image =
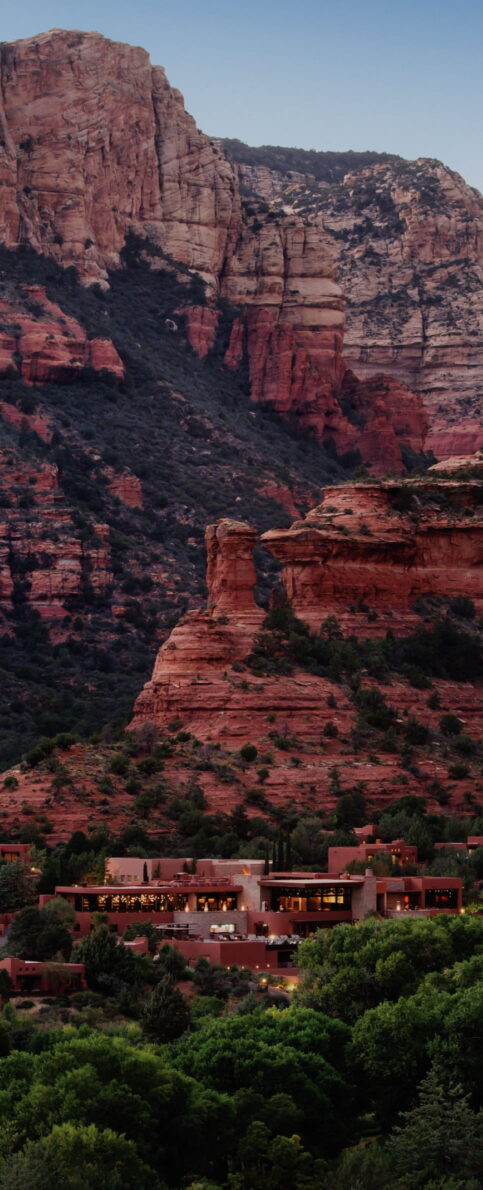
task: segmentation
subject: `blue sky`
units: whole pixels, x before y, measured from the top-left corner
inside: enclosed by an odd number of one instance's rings
[[[330,150],[363,149],[389,150],[410,158],[424,156],[440,158],[483,192],[483,157],[481,141],[481,116],[483,108],[483,5],[477,0],[404,0],[220,0],[67,0],[23,0],[2,15],[1,34],[3,41],[29,36],[51,27],[95,29],[112,38],[145,46],[154,62],[165,66],[170,81],[183,92],[187,107],[203,130],[212,135],[234,136],[253,144],[269,143]]]

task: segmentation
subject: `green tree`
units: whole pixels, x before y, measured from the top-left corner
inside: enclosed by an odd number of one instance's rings
[[[140,985],[145,982],[149,972],[149,964],[145,957],[133,954],[123,943],[118,941],[105,924],[101,925],[85,938],[75,950],[75,960],[85,964],[87,982],[93,990],[116,993],[124,986]]]
[[[349,1126],[352,1091],[345,1072],[345,1048],[349,1034],[345,1025],[311,1010],[289,1008],[282,1012],[275,1009],[257,1010],[247,1015],[233,1015],[205,1022],[203,1028],[181,1040],[176,1049],[176,1065],[215,1090],[237,1096],[239,1092],[249,1089],[267,1101],[282,1091],[291,1099],[290,1110],[299,1112],[304,1143],[315,1142],[325,1152],[333,1152],[344,1137]]]
[[[37,1054],[14,1051],[1,1060],[0,1130],[3,1138],[2,1151],[6,1156],[48,1136],[54,1125],[94,1126],[101,1132],[115,1125],[117,1134],[134,1143],[140,1161],[161,1172],[169,1186],[178,1186],[195,1173],[225,1180],[227,1157],[233,1145],[233,1108],[228,1098],[208,1089],[176,1070],[150,1046],[141,1046],[138,1032],[133,1042],[124,1035],[109,1036],[101,1032],[66,1027],[45,1038],[48,1048]],[[68,1187],[69,1183],[59,1177],[56,1184]]]
[[[61,898],[57,898],[39,910],[32,906],[26,906],[17,913],[11,925],[8,937],[8,950],[10,954],[32,960],[46,961],[59,954],[63,959],[68,960],[72,949],[72,940],[71,929],[75,916],[71,906]]]
[[[64,1187],[70,1190],[161,1190],[161,1184],[154,1170],[140,1160],[133,1142],[109,1129],[100,1129],[93,1125],[77,1125],[71,1122],[54,1126],[50,1133],[39,1141],[27,1143],[22,1153],[9,1157],[0,1170],[0,1190],[51,1190],[52,1186]]]
[[[483,1115],[474,1113],[460,1086],[443,1083],[436,1069],[432,1068],[421,1083],[418,1102],[413,1108],[403,1114],[403,1124],[395,1128],[388,1145],[388,1152],[395,1172],[403,1180],[400,1185],[410,1185],[415,1190],[439,1178],[481,1178],[483,1171]]]
[[[263,1122],[255,1121],[250,1124],[238,1147],[238,1159],[239,1171],[228,1178],[228,1190],[288,1190],[320,1190],[322,1178],[326,1171],[325,1163],[321,1161],[314,1162],[310,1154],[304,1148],[298,1135],[272,1137],[269,1129]]]
[[[437,1031],[449,1001],[448,995],[431,993],[428,988],[427,994],[400,999],[395,1003],[384,1002],[363,1014],[354,1025],[350,1052],[360,1084],[362,1096],[370,1101],[375,1109],[379,1122],[385,1127],[394,1121],[401,1109],[408,1107],[412,1101],[415,1088],[429,1067],[428,1043]]]
[[[326,1190],[394,1190],[394,1176],[391,1162],[384,1149],[379,1144],[369,1143],[345,1150],[341,1155],[336,1167],[328,1176]]]
[[[36,899],[35,885],[28,868],[19,861],[11,862],[0,861],[0,913],[5,913],[17,910],[26,905],[33,903]]]
[[[169,975],[165,975],[144,1001],[141,1016],[142,1025],[147,1036],[161,1042],[168,1042],[177,1039],[189,1028],[191,1018],[189,1006],[187,1000],[175,986],[173,978]]]

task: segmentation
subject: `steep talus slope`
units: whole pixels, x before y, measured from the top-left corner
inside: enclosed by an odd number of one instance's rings
[[[318,499],[324,482],[343,473],[321,448],[298,437],[272,412],[253,408],[244,390],[220,361],[219,347],[201,362],[185,340],[179,309],[197,300],[199,282],[169,269],[151,269],[143,260],[143,248],[131,243],[125,268],[110,274],[110,286],[104,293],[81,287],[73,273],[27,249],[0,252],[0,286],[11,302],[17,294],[16,318],[41,347],[29,360],[50,379],[32,384],[18,378],[22,357],[15,352],[14,366],[0,384],[0,635],[0,753],[4,763],[18,758],[35,737],[73,729],[84,734],[129,717],[133,699],[148,675],[158,644],[182,610],[204,599],[204,531],[207,521],[224,514],[249,517],[259,530],[290,523],[294,506],[304,513]],[[82,365],[78,350],[92,349],[101,337],[126,375]],[[267,595],[273,583],[273,567],[266,556],[259,575]],[[25,292],[35,287],[36,302]]]

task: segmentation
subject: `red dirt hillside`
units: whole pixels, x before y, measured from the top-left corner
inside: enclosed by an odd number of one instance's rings
[[[112,829],[140,821],[155,833],[171,829],[165,810],[166,795],[182,797],[195,783],[204,791],[210,811],[230,811],[244,801],[252,815],[273,804],[331,811],[342,790],[363,789],[370,807],[380,808],[406,793],[424,796],[435,811],[443,805],[462,811],[478,802],[482,784],[480,744],[483,721],[482,682],[421,674],[415,665],[380,668],[388,623],[394,640],[416,626],[430,635],[437,611],[444,631],[457,632],[457,648],[482,649],[478,624],[447,618],[444,585],[456,608],[471,589],[475,605],[481,607],[483,529],[477,503],[477,483],[424,480],[404,483],[362,484],[327,490],[322,505],[285,533],[267,533],[263,540],[284,559],[284,582],[291,588],[299,617],[321,627],[321,636],[304,638],[332,648],[326,676],[296,664],[288,665],[283,635],[254,603],[253,529],[244,523],[225,520],[207,529],[209,601],[206,612],[191,612],[178,623],[159,651],[152,678],[137,698],[131,727],[140,747],[116,772],[116,747],[74,745],[58,753],[56,763],[17,767],[12,773],[18,783],[15,789],[3,788],[0,805],[6,826],[31,815],[48,815],[54,839],[107,817]],[[342,627],[371,640],[360,658],[356,681],[344,667]],[[143,765],[143,736],[152,732],[164,743],[163,763]],[[443,715],[457,715],[466,751],[440,727]],[[255,743],[258,755],[248,764],[240,756],[241,747]],[[423,602],[419,616],[409,605],[416,596]],[[364,603],[370,575],[371,607]],[[348,557],[353,578],[348,597]]]

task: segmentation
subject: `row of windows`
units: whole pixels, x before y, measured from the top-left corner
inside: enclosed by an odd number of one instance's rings
[[[165,892],[135,893],[124,892],[115,894],[76,894],[75,899],[75,911],[90,912],[142,912],[185,911],[189,905],[188,894],[174,892],[170,893]],[[219,893],[196,895],[196,911],[229,911],[237,909],[237,897]]]
[[[425,903],[427,908],[438,908],[455,909],[458,905],[458,889],[426,889],[425,894]]]
[[[281,888],[271,889],[271,900],[270,907],[273,911],[284,912],[318,912],[338,909],[351,910],[351,889],[339,886],[324,886],[320,888],[315,888],[309,892],[305,889],[298,889],[290,890]]]

